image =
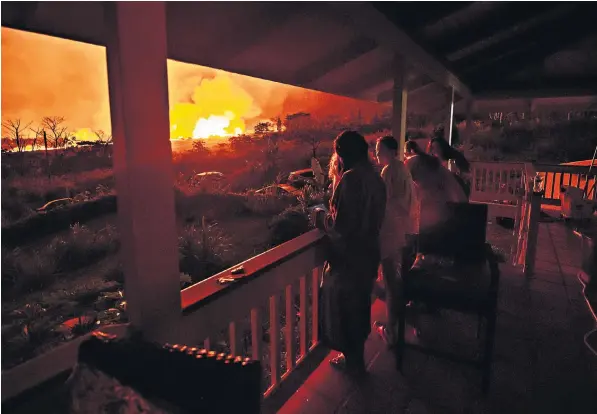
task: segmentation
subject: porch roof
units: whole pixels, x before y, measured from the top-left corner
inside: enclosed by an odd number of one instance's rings
[[[592,94],[597,90],[597,57],[596,53],[597,31],[593,22],[597,14],[595,5],[576,3],[551,3],[543,5],[540,12],[530,3],[457,2],[451,3],[361,3],[167,2],[168,56],[173,59],[344,96],[379,102],[391,102],[395,71],[393,63],[395,53],[403,55],[412,66],[408,79],[410,112],[432,112],[445,105],[445,99],[438,99],[448,86],[454,87],[457,101],[472,94],[476,97],[523,97],[528,95],[573,96]],[[106,45],[103,2],[12,2],[2,4],[2,26],[100,45]]]

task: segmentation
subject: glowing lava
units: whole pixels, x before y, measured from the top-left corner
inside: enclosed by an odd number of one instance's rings
[[[215,136],[223,137],[242,134],[244,130],[240,127],[236,127],[232,133],[229,132],[231,122],[235,117],[233,113],[229,111],[223,116],[212,115],[207,118],[200,118],[197,122],[193,131],[192,138],[207,138]]]
[[[254,102],[251,96],[242,88],[233,82],[229,76],[219,73],[214,79],[203,79],[195,89],[190,98],[191,102],[181,103],[175,103],[170,111],[171,133],[171,138],[189,138],[202,139],[212,137],[227,137],[244,133],[246,129],[246,121],[254,118],[260,114],[261,110]]]

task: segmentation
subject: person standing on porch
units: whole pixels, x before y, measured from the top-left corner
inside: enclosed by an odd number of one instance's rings
[[[467,197],[470,197],[470,164],[463,153],[451,146],[443,137],[443,129],[440,133],[430,140],[427,153],[436,157],[441,161],[443,166],[450,169],[456,179],[463,189]]]
[[[401,261],[401,250],[405,243],[405,234],[412,231],[409,226],[413,192],[413,184],[411,175],[404,163],[397,158],[399,146],[398,141],[391,136],[386,136],[377,140],[376,151],[377,160],[382,167],[381,176],[386,186],[386,206],[385,217],[380,236],[381,250],[381,267],[385,291],[385,298],[387,313],[387,327],[380,322],[374,322],[374,328],[384,341],[391,346],[394,342],[397,324],[398,297],[399,289],[397,269]]]
[[[334,142],[334,147],[339,165],[335,167],[341,176],[335,187],[330,206],[330,210],[333,226],[328,230],[330,249],[322,280],[320,304],[320,335],[323,344],[342,353],[330,361],[333,367],[358,375],[365,374],[364,345],[371,330],[371,297],[380,261],[380,249],[379,236],[385,212],[386,194],[384,183],[375,170],[369,158],[368,145],[363,136],[353,131],[345,131],[338,136]]]

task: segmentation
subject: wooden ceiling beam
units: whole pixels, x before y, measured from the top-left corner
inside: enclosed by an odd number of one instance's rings
[[[306,87],[314,83],[319,79],[328,73],[351,62],[378,47],[377,42],[370,38],[361,36],[352,40],[346,45],[321,59],[299,70],[295,76],[296,84]]]
[[[372,5],[358,2],[348,2],[346,3],[331,3],[340,16],[347,18],[349,22],[363,34],[376,40],[380,46],[384,47],[404,57],[414,69],[424,73],[437,82],[445,86],[453,87],[460,96],[471,97],[470,89],[453,73],[444,66],[440,61],[414,41],[400,28],[381,12]]]

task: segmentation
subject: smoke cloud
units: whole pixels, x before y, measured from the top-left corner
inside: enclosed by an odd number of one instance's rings
[[[63,116],[71,131],[86,130],[99,130],[110,131],[110,120],[105,47],[97,46],[10,29],[2,27],[2,119],[17,118],[38,124],[43,116]],[[258,122],[301,111],[310,112],[313,118],[320,119],[330,116],[349,118],[359,114],[365,118],[380,112],[380,105],[354,100],[221,71],[196,65],[168,60],[169,101],[172,130],[172,137],[191,136],[201,118],[206,122],[211,115],[220,122],[228,120],[227,133],[249,130]]]

